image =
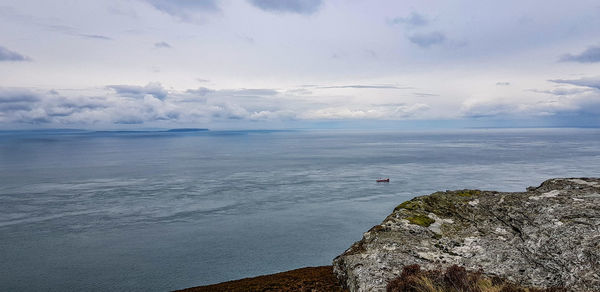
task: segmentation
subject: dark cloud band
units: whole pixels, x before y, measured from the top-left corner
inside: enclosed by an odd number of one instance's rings
[[[31,59],[30,58],[14,51],[8,49],[2,46],[0,46],[0,61],[28,61]]]
[[[583,53],[572,55],[574,54],[569,54],[563,55],[560,59],[560,61],[565,62],[570,62],[589,63],[593,63],[600,62],[600,47],[591,47],[582,52]]]
[[[250,0],[250,3],[256,7],[262,10],[272,12],[282,12],[302,14],[312,14],[318,11],[322,4],[322,0]]]

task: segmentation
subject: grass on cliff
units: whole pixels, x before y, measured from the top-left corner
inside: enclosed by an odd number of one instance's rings
[[[389,282],[387,286],[387,292],[562,292],[567,290],[559,288],[542,289],[522,287],[501,279],[488,277],[479,272],[469,272],[465,268],[455,265],[448,268],[444,271],[438,270],[424,271],[420,269],[420,265],[414,265],[404,266],[401,276]]]
[[[406,219],[412,224],[414,224],[425,227],[429,227],[431,224],[435,222],[435,220],[427,216],[423,215],[415,215],[407,218]]]
[[[465,189],[466,190],[461,190],[456,193],[458,196],[465,197],[469,197],[479,195],[481,194],[481,191],[477,190],[473,190]]]

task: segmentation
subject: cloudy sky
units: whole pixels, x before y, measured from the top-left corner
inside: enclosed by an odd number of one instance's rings
[[[0,129],[38,128],[88,128],[92,129],[197,127],[218,128],[390,127],[402,125],[441,127],[500,126],[600,126],[600,1],[481,1],[249,0],[0,0]]]

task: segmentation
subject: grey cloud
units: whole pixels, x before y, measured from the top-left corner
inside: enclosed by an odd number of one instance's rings
[[[256,7],[262,10],[272,12],[282,12],[302,14],[311,14],[315,13],[319,9],[322,4],[322,0],[250,0],[249,2]]]
[[[0,46],[0,61],[29,61],[30,59],[29,57],[25,56],[14,51],[8,49],[2,46]]]
[[[57,24],[50,24],[38,23],[38,25],[48,30],[65,34],[66,35],[74,36],[87,39],[106,40],[113,40],[113,38],[107,36],[96,34],[83,33],[79,32],[79,30],[74,27],[65,25]]]
[[[408,36],[408,39],[413,43],[423,48],[427,48],[433,45],[443,43],[446,39],[446,38],[444,34],[438,31],[433,31],[435,32],[423,33],[414,33]]]
[[[286,93],[296,95],[311,95],[312,93],[313,92],[304,88],[297,88],[299,89],[295,89],[287,90]]]
[[[198,95],[203,96],[211,95],[216,96],[270,96],[277,95],[278,91],[274,89],[233,89],[215,90],[204,87],[201,87],[197,89],[192,89],[186,90],[186,93]]]
[[[261,111],[258,111],[251,113],[249,118],[254,121],[259,120],[266,120],[287,119],[295,119],[296,115],[296,111],[286,110],[280,110],[274,111],[265,110]]]
[[[570,62],[589,63],[593,63],[600,62],[600,47],[591,47],[579,54],[574,55],[570,54],[563,55],[559,60],[565,62]]]
[[[3,18],[7,19],[11,19],[24,22],[29,21],[31,21],[31,16],[30,16],[20,13],[12,7],[1,5],[0,6],[0,15]]]
[[[12,122],[33,124],[48,123],[53,122],[55,117],[59,118],[71,115],[77,110],[75,104],[63,104],[64,100],[51,92],[47,92],[47,96],[29,89],[23,88],[0,88],[0,121],[5,122]]]
[[[533,89],[528,91],[539,93],[549,94],[553,95],[562,96],[577,94],[583,93],[594,89],[584,88],[585,89],[579,88],[554,88],[556,89],[548,90],[539,90]]]
[[[570,88],[560,88],[547,91],[543,90],[529,90],[536,92],[551,94],[553,95],[549,98],[534,100],[507,101],[502,99],[488,100],[479,100],[473,99],[463,102],[461,109],[464,117],[471,118],[494,117],[506,118],[515,117],[565,117],[569,116],[573,117],[584,116],[592,114],[600,114],[600,95],[597,90],[592,89]]]
[[[319,87],[317,88],[328,89],[342,89],[346,88],[365,89],[412,89],[412,87],[402,87],[390,85],[343,85],[339,86],[325,86]]]
[[[424,16],[423,15],[416,12],[412,12],[409,16],[405,17],[399,17],[395,18],[390,21],[391,24],[404,24],[411,27],[426,26],[429,22],[429,20]]]
[[[364,52],[370,57],[373,58],[377,58],[378,56],[378,55],[375,51],[370,49],[366,49]]]
[[[376,104],[371,104],[370,106],[388,107],[400,107],[407,106],[407,104],[405,103],[380,103]]]
[[[600,89],[600,78],[580,78],[582,79],[568,80],[564,79],[560,79],[548,80],[551,82],[562,84],[568,84],[578,86]]]
[[[423,29],[417,29],[422,28],[429,26],[429,19],[425,16],[416,12],[412,12],[411,14],[405,17],[398,17],[388,21],[388,23],[392,25],[403,24],[408,32],[407,38],[411,42],[423,48],[427,48],[433,45],[443,43],[446,39],[445,34],[439,31],[434,31],[424,32]]]
[[[7,7],[0,6],[0,17],[2,18],[11,19],[23,25],[34,25],[45,30],[61,33],[67,35],[79,37],[83,38],[105,40],[112,40],[112,38],[102,35],[85,33],[81,32],[78,28],[72,26],[55,23],[53,23],[57,21],[55,19],[50,22],[51,19],[47,18],[41,18],[30,15],[21,14],[17,10]]]
[[[430,108],[425,104],[411,104],[367,105],[363,107],[354,107],[346,108],[346,104],[331,107],[327,104],[294,100],[294,92],[265,88],[222,89],[218,90],[201,87],[197,89],[181,91],[172,90],[167,93],[159,83],[150,83],[145,86],[123,85],[113,85],[105,87],[112,89],[108,93],[97,89],[75,90],[66,90],[72,96],[65,96],[62,91],[25,89],[0,89],[0,123],[6,125],[23,123],[32,124],[46,123],[59,125],[99,125],[122,124],[126,125],[166,123],[184,123],[215,122],[236,120],[241,121],[263,121],[309,119],[401,119],[416,116]],[[287,98],[284,103],[279,97],[282,92]],[[147,98],[148,95],[163,97],[169,98]],[[369,88],[375,86],[361,85]],[[391,87],[385,84],[384,88]],[[124,96],[135,98],[122,98]]]
[[[181,20],[188,21],[192,20],[192,16],[191,13],[198,12],[215,12],[220,11],[216,0],[145,0],[150,4],[157,9],[172,16],[180,18]]]
[[[197,89],[190,89],[186,90],[186,93],[194,95],[204,96],[217,91],[204,87],[200,87]]]
[[[154,44],[154,47],[157,48],[172,48],[172,46],[166,42],[164,41],[160,41],[162,42],[158,42]]]
[[[462,114],[464,117],[471,118],[482,118],[489,117],[504,116],[511,115],[516,113],[518,109],[517,105],[493,101],[494,102],[479,102],[474,104],[468,105],[463,105]]]
[[[35,93],[28,90],[21,89],[0,88],[0,104],[3,103],[29,102],[36,102],[40,100],[39,95]]]
[[[195,121],[197,117],[209,116],[210,111],[205,105],[199,104],[192,108],[187,104],[178,104],[153,98],[133,99],[122,99],[120,94],[116,93],[98,97],[90,96],[88,90],[80,96],[62,96],[57,92],[47,91],[43,92],[25,88],[0,88],[0,124],[37,124],[46,123],[66,125],[114,124],[134,124],[170,120],[178,120],[182,118]],[[128,90],[132,92],[136,90]]]
[[[124,96],[133,97],[139,98],[145,95],[151,95],[158,99],[162,100],[166,98],[169,93],[164,89],[160,83],[156,82],[150,82],[146,86],[126,85],[110,85],[106,87],[113,89],[116,93]]]
[[[439,96],[438,94],[424,93],[414,92],[413,94],[418,97],[432,97]]]
[[[113,4],[106,9],[111,13],[115,15],[125,16],[131,18],[137,19],[139,16],[133,8],[129,7],[115,5]]]
[[[53,121],[49,118],[44,116],[31,116],[27,118],[29,119],[23,119],[22,121],[23,123],[34,124],[47,124],[52,122]]]
[[[212,116],[218,118],[223,118],[227,119],[240,120],[245,118],[249,116],[250,114],[246,109],[236,104],[228,103],[221,103],[223,104],[214,105],[213,109],[216,109],[212,112]]]
[[[235,120],[248,120],[252,121],[280,119],[292,119],[295,117],[295,113],[291,111],[281,110],[273,110],[275,111],[268,110],[250,111],[247,109],[235,104],[227,103],[214,106],[212,114],[212,117],[224,119]]]
[[[249,44],[254,44],[255,40],[254,38],[243,34],[237,34],[238,37],[245,42]]]
[[[512,83],[508,82],[497,82],[496,85],[499,86],[508,86]]]
[[[68,98],[61,96],[53,94],[54,96],[54,102],[57,107],[68,109],[83,110],[90,110],[103,109],[111,106],[107,103],[107,99],[103,97],[72,97]]]
[[[75,28],[70,26],[57,24],[49,24],[39,23],[39,25],[48,30],[62,33],[67,34],[73,35],[76,30]]]
[[[28,111],[32,109],[33,105],[29,103],[23,103],[20,102],[16,103],[0,103],[0,115],[4,112],[24,111]]]
[[[122,117],[113,122],[116,124],[134,125],[137,124],[143,124],[144,122],[141,118],[133,116],[129,117]]]
[[[85,38],[91,39],[106,40],[114,40],[111,38],[106,36],[94,34],[78,34],[78,36]]]
[[[232,93],[236,95],[255,95],[266,96],[270,96],[278,94],[278,91],[273,89],[240,89],[236,90],[231,90]]]

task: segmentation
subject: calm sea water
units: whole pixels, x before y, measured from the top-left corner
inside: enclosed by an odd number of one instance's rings
[[[327,265],[372,226],[379,223],[397,204],[415,196],[448,189],[471,188],[518,191],[552,177],[600,176],[600,129],[515,129],[509,130],[461,130],[441,132],[346,132],[303,131],[289,132],[255,131],[185,133],[53,132],[0,132],[0,291],[41,290],[131,290],[160,291],[206,284],[309,266]],[[375,179],[381,176],[390,177],[390,184],[376,184]]]

